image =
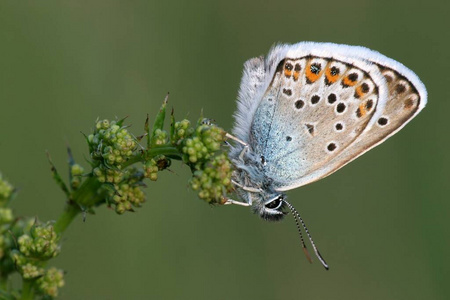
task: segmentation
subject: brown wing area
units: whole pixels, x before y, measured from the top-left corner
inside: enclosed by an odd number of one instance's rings
[[[378,66],[385,79],[389,92],[387,102],[380,116],[372,127],[366,131],[359,137],[344,151],[330,161],[325,172],[315,179],[308,182],[315,181],[326,176],[331,174],[358,157],[367,151],[381,143],[403,127],[407,123],[417,114],[422,100],[419,93],[412,83],[405,77],[394,70],[378,64]]]

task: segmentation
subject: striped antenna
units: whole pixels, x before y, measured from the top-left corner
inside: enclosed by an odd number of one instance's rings
[[[311,258],[308,252],[305,244],[303,238],[300,225],[299,224],[299,220],[302,225],[308,237],[316,255],[319,260],[322,264],[326,270],[329,270],[329,267],[324,259],[321,255],[316,246],[306,226],[300,215],[297,211],[288,201],[284,200],[282,201],[286,203],[290,210],[295,220],[300,237],[303,249],[304,252],[308,260],[308,261],[312,262]]]

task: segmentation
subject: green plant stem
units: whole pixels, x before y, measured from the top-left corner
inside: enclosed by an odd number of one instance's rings
[[[0,290],[6,291],[7,289],[7,285],[8,281],[6,280],[9,278],[2,276],[0,276]]]
[[[159,155],[164,155],[172,158],[175,159],[181,160],[182,159],[182,155],[179,150],[175,147],[167,145],[166,145],[158,147],[154,147],[145,152],[145,154],[138,154],[132,157],[123,164],[123,168],[125,168],[135,163],[144,161],[145,157],[150,158],[152,158]]]
[[[25,300],[34,299],[34,292],[33,285],[34,281],[30,280],[25,280],[25,279],[23,280],[22,293],[21,300]]]
[[[54,229],[57,234],[60,235],[63,233],[73,220],[81,211],[77,204],[73,203],[74,202],[69,202],[66,206],[64,211],[63,212],[59,217],[54,226]]]
[[[167,156],[171,156],[176,159],[180,159],[182,158],[182,154],[180,152],[176,147],[170,146],[164,146],[160,147],[154,147],[147,151],[147,155],[150,157],[154,157],[161,154]]]

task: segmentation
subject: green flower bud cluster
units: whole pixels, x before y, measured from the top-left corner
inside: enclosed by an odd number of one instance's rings
[[[128,132],[128,130],[121,126],[122,121],[109,121],[105,119],[97,122],[93,134],[90,134],[87,138],[89,145],[90,155],[94,162],[98,162],[106,166],[121,169],[122,164],[128,160],[132,156],[137,144],[134,137]]]
[[[107,194],[107,201],[109,205],[114,205],[116,213],[121,214],[125,213],[127,211],[134,211],[132,207],[141,207],[145,200],[145,194],[142,190],[143,185],[142,181],[144,177],[144,175],[136,169],[133,168],[124,172],[125,176],[122,182],[114,184],[113,186],[103,186],[102,189],[106,190]]]
[[[144,167],[145,177],[148,178],[153,181],[156,181],[158,177],[157,174],[157,173],[159,170],[157,164],[157,162],[153,159],[149,159],[151,160],[146,161],[144,165]]]
[[[0,265],[2,269],[2,272],[7,273],[11,272],[15,270],[15,263],[11,259],[11,251],[17,247],[18,245],[16,237],[23,234],[24,231],[29,231],[32,226],[34,221],[31,219],[15,219],[12,213],[11,209],[5,208],[1,209],[2,221],[0,227]],[[7,222],[8,219],[11,222]]]
[[[7,224],[11,223],[13,220],[14,219],[12,211],[10,208],[0,208],[0,225]]]
[[[175,122],[173,125],[173,133],[171,137],[172,143],[175,144],[179,144],[183,138],[190,136],[194,133],[194,128],[192,128],[189,120],[185,119],[181,120],[183,121]]]
[[[198,162],[202,162],[208,160],[212,155],[219,150],[223,142],[224,142],[225,132],[223,129],[214,125],[200,123],[195,130],[192,136],[184,139],[182,144],[183,160],[189,164],[194,165]]]
[[[99,182],[104,183],[120,183],[123,179],[126,173],[122,171],[117,169],[111,169],[106,167],[102,165],[100,165],[100,166],[93,169],[93,173],[97,178]]]
[[[166,131],[165,130],[157,129],[156,129],[154,133],[152,144],[155,146],[159,146],[167,144],[168,140],[168,135]]]
[[[58,237],[53,228],[53,224],[49,222],[41,225],[38,224],[31,227],[29,234],[25,233],[18,238],[18,244],[20,252],[26,257],[37,258],[46,260],[54,257],[59,254],[60,250],[60,246],[58,243]]]
[[[49,222],[42,224],[38,224],[36,219],[30,218],[15,218],[10,208],[0,206],[0,273],[3,278],[8,278],[9,274],[17,271],[26,280],[36,280],[35,288],[44,298],[48,296],[55,297],[58,292],[58,288],[63,286],[63,272],[54,268],[46,270],[45,266],[48,260],[58,255],[60,251],[60,247],[58,244],[58,237],[53,228],[53,223]],[[0,186],[9,192],[3,194],[5,200],[10,198],[14,190],[13,186],[0,179]],[[82,173],[84,171],[74,169],[73,175]]]
[[[11,224],[15,219],[11,208],[5,207],[8,203],[12,196],[14,192],[14,187],[10,183],[3,179],[0,173],[0,266],[2,266],[2,272],[9,273],[3,267],[8,262],[5,262],[7,254],[10,250],[13,243],[14,242],[11,236],[10,230]]]
[[[61,270],[52,267],[45,271],[42,277],[36,280],[37,287],[40,293],[47,295],[51,297],[58,297],[58,289],[64,286],[65,283],[63,278],[65,273]]]
[[[0,174],[0,205],[5,205],[10,198],[14,190],[13,186],[10,183],[3,179],[1,173]]]
[[[122,184],[114,186],[116,190],[116,194],[111,197],[114,202],[115,206],[115,210],[118,214],[122,214],[128,211],[133,211],[132,206],[136,207],[140,207],[145,201],[145,195],[139,186],[133,186],[127,183]]]
[[[218,204],[223,204],[223,196],[232,191],[231,179],[232,165],[230,161],[225,153],[222,153],[213,157],[205,163],[202,167],[194,172],[193,177],[190,182],[192,188],[197,191],[199,197],[209,203]]]
[[[200,119],[195,128],[191,127],[189,120],[173,123],[172,134],[172,144],[178,148],[183,154],[182,160],[190,166],[193,173],[193,177],[190,182],[192,188],[197,191],[199,197],[209,203],[216,204],[223,203],[224,196],[232,191],[231,181],[232,165],[226,154],[220,150],[224,142],[226,133],[223,129],[215,125],[209,119]]]
[[[149,160],[144,163],[144,173],[145,171],[144,177],[149,179],[153,181],[156,181],[158,177],[157,172],[163,170],[167,168],[171,165],[171,160],[166,157],[163,155],[159,155]]]
[[[58,236],[54,231],[52,222],[48,222],[43,224],[36,224],[36,220],[30,229],[30,221],[26,222],[19,222],[13,232],[23,231],[23,232],[17,239],[17,249],[12,250],[10,255],[16,270],[18,270],[24,279],[32,279],[40,277],[46,273],[45,267],[45,261],[58,255],[60,251],[60,246],[58,243]]]
[[[34,261],[33,262],[24,256],[20,254],[17,250],[13,250],[11,253],[11,257],[17,269],[24,279],[33,279],[41,276],[44,274],[45,270],[43,267],[43,263],[42,262]]]
[[[76,190],[81,184],[82,180],[82,176],[84,172],[84,168],[80,165],[78,164],[74,164],[70,167],[71,181],[71,185],[72,189]]]

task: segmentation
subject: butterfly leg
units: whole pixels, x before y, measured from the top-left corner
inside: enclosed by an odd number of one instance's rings
[[[245,207],[251,206],[251,204],[244,202],[242,202],[230,199],[225,197],[226,201],[224,204],[225,205],[236,204],[234,205],[247,206]]]
[[[234,180],[232,180],[232,184],[246,191],[254,193],[260,193],[261,191],[261,189],[251,187],[247,187],[242,185]]]
[[[243,149],[239,156],[239,159],[243,160],[243,158],[245,154],[248,150],[249,148],[248,144],[236,137],[228,133],[226,133],[226,137],[235,141],[239,143],[245,147]]]

